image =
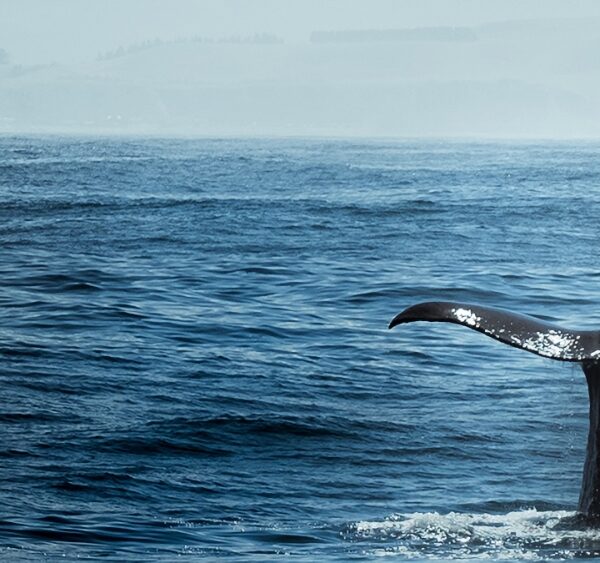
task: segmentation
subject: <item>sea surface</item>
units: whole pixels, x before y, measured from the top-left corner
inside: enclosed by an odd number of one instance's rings
[[[0,559],[7,561],[97,559],[116,561],[345,561],[458,559],[557,560],[600,557],[600,531],[569,523],[577,505],[587,429],[587,389],[579,366],[544,359],[503,345],[463,327],[421,323],[386,329],[391,318],[406,306],[422,300],[456,300],[509,308],[577,328],[600,327],[600,143],[567,143],[263,139],[165,139],[2,136],[0,146]]]

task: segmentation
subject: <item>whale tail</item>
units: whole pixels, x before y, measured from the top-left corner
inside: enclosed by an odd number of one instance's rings
[[[494,308],[455,302],[426,302],[409,307],[397,315],[390,323],[389,328],[405,323],[420,321],[445,322],[459,324],[480,332],[509,345],[549,358],[562,361],[579,362],[585,375],[589,393],[589,429],[586,458],[580,495],[578,510],[587,520],[597,526],[600,521],[600,331],[575,331],[532,317]]]
[[[400,324],[419,321],[447,322],[461,325],[480,332],[503,343],[549,358],[562,361],[579,362],[600,360],[600,331],[577,331],[566,328],[526,315],[519,314],[500,309],[471,304],[452,302],[425,302],[409,307],[397,315],[389,324],[390,329]]]

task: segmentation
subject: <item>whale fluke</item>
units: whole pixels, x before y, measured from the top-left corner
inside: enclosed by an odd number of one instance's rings
[[[506,310],[465,303],[451,302],[424,302],[410,307],[398,314],[389,324],[390,329],[400,324],[419,321],[444,322],[459,324],[487,335],[506,344],[549,358],[562,361],[579,362],[600,359],[600,331],[577,331],[566,328],[526,315],[514,313]]]
[[[425,302],[409,307],[397,315],[389,324],[389,329],[404,323],[420,321],[445,322],[459,324],[487,335],[506,344],[555,360],[574,362],[579,362],[585,375],[589,394],[589,429],[583,477],[578,507],[578,511],[586,520],[594,525],[600,525],[600,331],[578,331],[565,328],[536,318],[499,309],[472,304],[452,302]]]

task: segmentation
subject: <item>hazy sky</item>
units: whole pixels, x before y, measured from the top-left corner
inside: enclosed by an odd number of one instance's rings
[[[600,0],[0,0],[0,48],[8,52],[10,64],[0,64],[0,131],[60,131],[219,135],[313,135],[346,136],[551,138],[600,137]],[[355,42],[343,38],[325,42],[309,42],[312,31],[407,29],[423,27],[446,27],[446,35],[438,33],[404,34],[369,34],[378,40]],[[258,33],[276,34],[284,43],[174,41],[198,36],[210,38],[248,37]],[[125,50],[117,56],[98,58],[99,54],[157,38],[167,43]],[[466,40],[447,39],[448,26],[476,27]]]
[[[84,0],[0,0],[0,47],[8,51],[14,64],[31,64],[53,62],[72,63],[92,59],[100,52],[152,38],[170,39],[198,35],[214,37],[261,32],[275,33],[290,41],[306,41],[311,31],[321,29],[387,28],[447,25],[472,25],[485,22],[528,18],[600,16],[600,1],[595,0]]]

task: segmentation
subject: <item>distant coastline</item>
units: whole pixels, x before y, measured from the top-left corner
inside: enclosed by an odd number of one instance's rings
[[[315,31],[311,33],[310,39],[311,43],[361,43],[384,42],[421,41],[464,42],[472,42],[478,39],[477,33],[473,29],[466,27],[427,27],[425,28],[387,29],[378,30],[374,29],[362,30],[327,31]]]

